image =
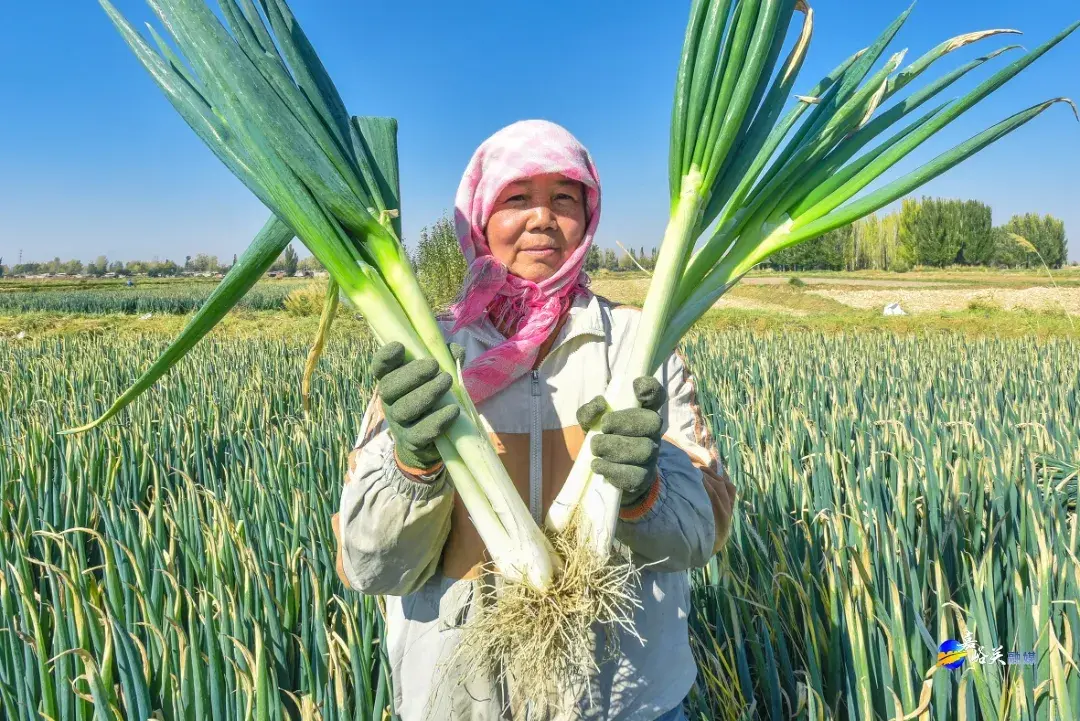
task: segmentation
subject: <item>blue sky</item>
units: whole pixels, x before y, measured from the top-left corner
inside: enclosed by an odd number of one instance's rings
[[[689,2],[548,0],[540,3],[341,0],[292,0],[292,5],[353,114],[392,115],[399,119],[405,241],[451,207],[459,177],[476,146],[498,128],[520,119],[540,117],[564,124],[592,151],[604,185],[604,210],[597,241],[603,247],[656,245],[666,223],[666,164],[671,95]],[[23,0],[7,4],[0,40],[0,85],[6,98],[0,117],[0,255],[10,264],[21,248],[24,260],[108,255],[112,259],[173,258],[205,251],[226,260],[242,251],[267,216],[261,204],[215,159],[175,113],[127,49],[95,1],[46,3]],[[979,199],[993,206],[997,223],[1018,212],[1051,213],[1066,220],[1072,259],[1080,259],[1080,188],[1075,170],[1080,159],[1080,126],[1065,106],[1058,107],[925,188],[925,194]],[[977,29],[1012,27],[1026,32],[1018,41],[1032,48],[1080,16],[1076,4],[1065,0],[922,0],[892,48],[909,47],[911,60],[947,37]],[[1078,32],[923,148],[900,169],[906,170],[1017,111],[1050,97],[1080,96],[1080,36]],[[868,43],[906,6],[906,0],[815,0],[816,33],[796,90],[805,91],[843,58]],[[939,65],[939,73],[1010,41],[996,38],[954,54]],[[116,0],[117,7],[135,21],[151,17],[142,0]],[[955,88],[953,96],[989,75],[985,70]]]

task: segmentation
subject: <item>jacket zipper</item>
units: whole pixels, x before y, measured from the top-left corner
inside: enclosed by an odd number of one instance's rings
[[[529,505],[531,514],[538,525],[541,523],[542,499],[542,436],[541,397],[539,371],[533,369],[531,379],[530,418],[531,422],[530,433],[530,501]]]
[[[541,393],[539,370],[531,370],[530,421],[530,489],[529,504],[530,512],[536,523],[542,527],[542,493],[543,489],[542,476],[542,445],[543,439]],[[578,331],[564,338],[560,346],[581,335],[585,335],[589,331]],[[551,348],[540,363],[540,368],[555,349]]]

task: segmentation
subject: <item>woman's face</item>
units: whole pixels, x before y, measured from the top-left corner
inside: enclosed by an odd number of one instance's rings
[[[535,176],[515,182],[505,187],[498,197],[486,229],[486,236],[492,255],[508,267],[511,273],[524,279],[537,282],[551,277],[583,241],[586,225],[584,185],[555,173]]]

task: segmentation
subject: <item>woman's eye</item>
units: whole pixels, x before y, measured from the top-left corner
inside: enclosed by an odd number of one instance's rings
[[[505,202],[521,202],[525,200],[525,196],[522,194],[516,194],[506,198]]]
[[[577,198],[573,195],[564,193],[559,193],[561,194],[557,194],[556,199],[566,201],[577,202]]]

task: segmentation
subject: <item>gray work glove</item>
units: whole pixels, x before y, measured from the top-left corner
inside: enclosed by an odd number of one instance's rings
[[[601,415],[599,434],[593,438],[591,449],[595,457],[591,467],[593,472],[603,475],[608,482],[623,491],[622,506],[630,506],[639,501],[649,489],[656,477],[662,426],[662,420],[658,412],[667,400],[666,391],[657,379],[651,376],[642,376],[633,381],[634,394],[642,407],[608,412],[603,415],[608,406],[601,395],[578,408],[577,418],[581,426],[587,431],[594,426]]]
[[[395,450],[399,463],[417,469],[427,469],[439,463],[440,457],[434,443],[436,438],[444,433],[460,413],[460,407],[456,404],[435,408],[438,399],[450,389],[453,380],[449,373],[441,370],[434,358],[423,358],[405,362],[405,347],[395,340],[380,347],[373,357],[373,371],[382,405],[395,446]],[[452,355],[460,362],[464,361],[464,348],[452,342],[449,346]]]

